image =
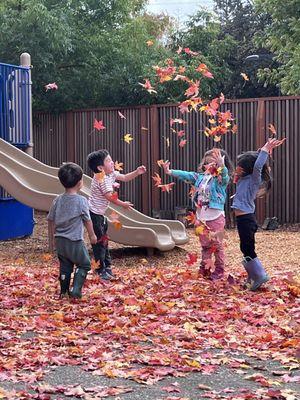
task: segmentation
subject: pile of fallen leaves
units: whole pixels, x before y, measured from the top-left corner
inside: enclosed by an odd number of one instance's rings
[[[58,273],[58,263],[56,257],[46,252],[46,240],[45,225],[41,226],[33,238],[0,244],[1,250],[0,283],[1,299],[0,323],[1,331],[0,367],[0,381],[25,382],[33,393],[15,397],[0,390],[0,398],[25,398],[50,399],[49,394],[54,393],[93,399],[116,395],[129,390],[125,387],[81,389],[82,387],[51,387],[38,382],[43,380],[47,367],[76,365],[96,376],[119,377],[150,385],[168,376],[180,377],[191,372],[212,374],[225,364],[233,368],[243,370],[246,362],[230,357],[230,351],[261,359],[271,359],[279,361],[286,370],[286,374],[278,378],[276,382],[300,382],[300,376],[290,376],[290,372],[299,368],[300,279],[299,275],[300,233],[284,231],[257,233],[258,250],[272,279],[267,287],[256,293],[245,291],[242,287],[244,276],[239,260],[238,240],[235,231],[227,232],[228,272],[232,278],[229,285],[227,278],[213,283],[198,276],[198,265],[187,263],[187,255],[198,245],[191,231],[191,242],[180,249],[146,258],[140,250],[128,250],[116,245],[112,253],[118,279],[113,282],[104,282],[95,273],[90,273],[84,289],[84,298],[80,301],[59,300]],[[275,384],[258,374],[247,377],[261,384],[265,398],[286,399]],[[233,398],[249,399],[245,393]]]

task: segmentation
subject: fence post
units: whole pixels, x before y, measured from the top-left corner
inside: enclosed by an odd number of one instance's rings
[[[257,149],[262,147],[265,143],[266,139],[266,131],[265,120],[266,116],[265,107],[265,102],[263,99],[259,99],[258,102],[257,114],[256,119],[256,131],[255,144]],[[257,206],[256,213],[257,219],[259,224],[262,224],[266,216],[266,197],[264,197],[260,199],[257,199]]]
[[[158,108],[155,104],[155,106],[151,106],[150,111],[150,149],[147,150],[151,153],[150,162],[150,169],[149,174],[151,177],[154,175],[157,161],[160,159],[160,135],[159,137],[160,129]],[[158,188],[154,186],[153,180],[151,178],[151,211],[154,209],[160,209],[160,193]]]
[[[75,139],[73,111],[67,111],[66,114],[66,133],[67,153],[67,161],[70,162],[76,162],[76,152]]]
[[[151,168],[150,148],[148,139],[150,133],[149,128],[147,122],[147,108],[142,106],[141,111],[140,118],[141,146],[141,160],[143,166],[144,164],[149,172]],[[150,182],[148,172],[147,174],[143,174],[141,178],[142,182],[142,212],[147,215],[151,215],[151,210],[150,187]],[[145,133],[142,127],[148,128],[148,131]]]

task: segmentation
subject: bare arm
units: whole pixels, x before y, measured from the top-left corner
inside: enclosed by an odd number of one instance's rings
[[[134,179],[138,176],[144,174],[146,171],[146,167],[142,165],[143,166],[140,166],[135,170],[129,173],[125,174],[119,174],[116,179],[121,181],[126,182],[130,181]]]
[[[50,220],[48,220],[48,248],[49,252],[53,252],[54,250],[54,238],[55,226],[54,221]]]
[[[105,197],[108,201],[120,206],[122,206],[124,208],[128,208],[133,207],[133,204],[131,202],[127,201],[123,201],[114,196],[112,192],[109,192],[104,195]]]
[[[86,220],[88,221],[84,221],[84,224],[86,229],[88,233],[91,244],[96,244],[97,242],[97,236],[96,236],[94,231],[92,221],[90,220]]]

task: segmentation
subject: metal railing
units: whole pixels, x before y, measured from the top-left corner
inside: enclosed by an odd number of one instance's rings
[[[30,87],[31,83],[30,78],[30,68],[1,63],[0,64],[0,137],[9,142],[19,147],[27,147],[30,142],[30,117],[31,113],[30,96]]]

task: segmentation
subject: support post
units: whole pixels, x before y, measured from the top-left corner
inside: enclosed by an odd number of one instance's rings
[[[31,65],[31,57],[29,53],[22,53],[20,56],[20,65],[23,67],[27,67],[29,68],[28,72],[29,78],[29,90],[28,88],[29,94],[29,141],[28,146],[25,150],[26,153],[33,157],[33,135],[32,114],[32,89],[31,70],[32,66]]]

